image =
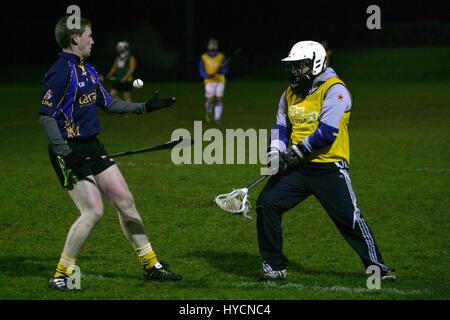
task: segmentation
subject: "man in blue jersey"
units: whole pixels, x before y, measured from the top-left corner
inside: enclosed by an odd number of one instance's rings
[[[83,245],[103,213],[102,192],[107,196],[118,210],[120,224],[125,235],[132,244],[143,267],[145,280],[180,280],[181,276],[172,272],[164,265],[159,262],[146,234],[144,225],[134,203],[133,197],[119,169],[112,158],[102,156],[107,154],[102,144],[96,137],[100,130],[97,112],[97,106],[109,113],[133,113],[144,114],[160,109],[172,106],[176,101],[174,97],[167,99],[158,99],[157,95],[145,103],[130,103],[119,100],[113,100],[103,86],[95,69],[84,61],[90,56],[93,43],[91,24],[87,19],[81,18],[79,29],[70,28],[67,23],[68,17],[63,17],[58,22],[55,28],[56,41],[62,49],[60,55],[43,79],[43,95],[40,110],[40,123],[49,141],[49,154],[52,165],[63,187],[68,189],[69,195],[80,212],[80,216],[71,227],[53,277],[49,281],[48,287],[63,291],[73,290],[73,286],[67,284],[78,256]]]

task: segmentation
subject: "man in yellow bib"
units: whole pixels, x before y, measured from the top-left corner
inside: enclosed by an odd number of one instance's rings
[[[214,112],[214,121],[218,124],[220,124],[223,108],[222,99],[224,94],[225,84],[225,76],[228,72],[229,69],[228,62],[223,53],[218,51],[218,41],[212,37],[208,42],[208,51],[202,54],[199,65],[199,72],[204,81],[205,91],[205,109],[206,113],[205,116],[206,122],[210,122]]]
[[[268,158],[270,163],[276,173],[271,178],[258,197],[256,211],[259,248],[263,260],[264,280],[284,279],[287,275],[288,258],[282,253],[282,214],[298,205],[310,195],[314,195],[319,201],[346,240],[359,256],[366,268],[372,265],[379,267],[381,280],[395,280],[395,273],[385,265],[373,235],[359,210],[348,171],[350,162],[348,126],[352,104],[352,98],[344,83],[331,67],[326,67],[326,51],[320,43],[313,41],[300,41],[293,46],[288,57],[282,60],[289,75],[290,84],[281,96],[275,128],[279,135],[272,135]]]

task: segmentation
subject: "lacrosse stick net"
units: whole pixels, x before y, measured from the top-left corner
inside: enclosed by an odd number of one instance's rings
[[[244,219],[252,219],[251,215],[249,211],[251,207],[248,194],[251,189],[264,180],[267,176],[262,176],[253,182],[248,186],[244,188],[236,189],[229,193],[217,195],[215,199],[215,203],[223,210],[233,215],[240,215]]]

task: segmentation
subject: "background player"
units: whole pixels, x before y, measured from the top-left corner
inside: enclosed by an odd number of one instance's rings
[[[71,198],[80,212],[80,216],[71,227],[66,239],[65,245],[55,272],[49,283],[49,287],[63,291],[72,290],[67,284],[70,274],[70,267],[75,264],[77,258],[90,233],[104,213],[101,193],[104,193],[117,209],[122,230],[134,247],[143,267],[145,280],[180,280],[181,276],[172,272],[164,265],[159,262],[147,236],[143,222],[136,209],[133,197],[120,170],[111,158],[100,158],[108,153],[96,136],[100,131],[97,113],[97,106],[108,112],[119,113],[148,113],[162,108],[169,107],[175,103],[175,98],[160,100],[156,96],[145,103],[129,103],[118,99],[113,100],[103,86],[94,68],[84,61],[91,55],[91,48],[94,43],[92,38],[91,23],[82,17],[79,30],[67,27],[67,17],[62,17],[55,27],[55,39],[63,51],[43,79],[43,96],[40,109],[40,123],[49,140],[49,154],[53,166],[62,186],[67,189]]]
[[[330,49],[327,41],[326,40],[322,40],[320,43],[324,48],[326,51],[326,66],[329,67],[331,66],[332,59],[332,55],[333,53],[331,49]]]
[[[225,77],[229,70],[229,66],[224,54],[218,51],[218,41],[212,38],[208,42],[207,47],[208,51],[202,54],[199,65],[199,72],[204,81],[206,102],[205,100],[205,111],[206,109],[205,119],[208,123],[211,121],[213,109],[214,111],[214,121],[219,124],[220,124],[223,108],[222,98],[223,98],[226,80]]]
[[[129,48],[129,43],[125,41],[117,42],[116,49],[118,54],[110,71],[106,77],[112,81],[111,97],[115,98],[118,97],[119,93],[123,93],[123,100],[131,103],[131,92],[132,88],[133,74],[136,68],[136,58],[130,53]]]
[[[264,279],[282,279],[287,277],[288,258],[283,254],[282,226],[282,214],[295,207],[309,196],[314,194],[346,240],[357,253],[365,266],[375,265],[380,268],[382,279],[395,280],[395,274],[385,265],[373,235],[359,210],[349,175],[349,143],[348,126],[352,103],[351,95],[345,85],[332,68],[326,66],[326,51],[320,43],[313,41],[301,41],[293,46],[287,58],[283,59],[291,83],[280,98],[275,129],[279,129],[279,138],[273,139],[268,157],[271,162],[278,160],[279,167],[278,174],[272,177],[261,192],[257,201],[257,225],[260,253],[263,259]]]

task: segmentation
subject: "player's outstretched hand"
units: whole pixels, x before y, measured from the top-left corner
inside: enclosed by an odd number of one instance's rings
[[[145,103],[146,112],[149,113],[163,108],[167,108],[171,106],[176,103],[176,98],[174,97],[163,99],[159,99],[159,92],[155,90],[155,93],[153,97]]]

